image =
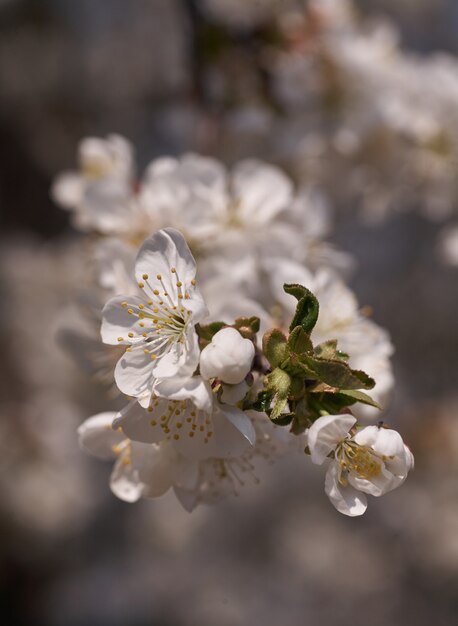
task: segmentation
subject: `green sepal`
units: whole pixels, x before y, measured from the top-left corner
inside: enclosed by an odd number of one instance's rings
[[[284,284],[283,288],[286,293],[295,297],[298,301],[295,314],[289,329],[291,333],[297,326],[301,326],[307,334],[311,333],[317,321],[319,312],[319,304],[317,299],[311,291],[299,284]]]
[[[287,355],[287,340],[284,334],[279,330],[274,328],[267,331],[266,332],[263,337],[262,346],[263,352],[272,367],[274,368],[278,366],[283,362]]]
[[[291,424],[296,414],[292,413],[285,413],[278,416],[280,417],[274,418],[271,414],[270,418],[273,423],[280,426],[287,426]]]
[[[253,404],[249,408],[256,411],[260,412],[264,412],[269,413],[271,405],[273,396],[273,391],[265,389],[259,392],[257,398]]]
[[[268,390],[273,391],[272,403],[273,401],[273,407],[270,416],[273,420],[278,419],[281,415],[287,403],[291,387],[291,378],[287,372],[277,367],[268,376]]]
[[[204,343],[210,343],[214,335],[222,329],[229,325],[224,322],[220,321],[216,321],[204,326],[197,324],[196,326],[196,330],[199,337]]]
[[[253,316],[251,317],[240,317],[235,320],[234,326],[237,330],[241,331],[244,329],[249,329],[252,333],[256,334],[260,328],[260,321],[259,317]]]

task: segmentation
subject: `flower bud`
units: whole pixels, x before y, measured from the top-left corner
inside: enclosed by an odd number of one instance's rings
[[[228,327],[221,330],[214,335],[210,344],[201,352],[200,361],[200,372],[204,379],[217,378],[223,382],[234,385],[240,383],[250,371],[255,351],[252,341],[244,338],[241,335],[236,329]]]

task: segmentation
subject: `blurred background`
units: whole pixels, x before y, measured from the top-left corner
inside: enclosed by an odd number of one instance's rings
[[[358,1],[242,0],[0,0],[0,330],[2,341],[0,420],[0,571],[3,623],[10,625],[82,626],[87,625],[215,626],[295,624],[400,626],[407,623],[455,625],[458,606],[458,399],[456,381],[458,236],[454,236],[458,202],[458,3],[454,0],[362,0]],[[124,135],[135,144],[140,168],[155,156],[195,151],[215,156],[230,165],[241,157],[258,156],[282,166],[296,181],[317,187],[330,201],[334,226],[330,241],[354,256],[357,265],[349,280],[361,304],[372,306],[374,319],[390,331],[394,345],[395,393],[386,420],[400,429],[416,456],[416,468],[405,487],[372,503],[363,519],[339,516],[322,492],[322,469],[285,460],[266,471],[262,484],[217,507],[202,508],[189,515],[170,496],[129,506],[115,499],[107,485],[110,467],[85,456],[77,446],[76,428],[87,416],[104,409],[103,396],[55,341],[56,330],[84,277],[82,237],[48,195],[52,180],[61,170],[74,168],[77,142],[86,135],[101,136],[113,132]]]

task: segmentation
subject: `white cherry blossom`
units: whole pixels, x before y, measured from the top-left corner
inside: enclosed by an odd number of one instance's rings
[[[255,443],[256,435],[250,419],[246,413],[235,406],[219,402],[212,392],[210,385],[199,376],[186,378],[169,378],[156,382],[154,394],[148,398],[147,404],[133,401],[116,418],[115,427],[121,429],[127,437],[135,441],[150,443],[166,440],[171,442],[180,453],[191,459],[203,459],[211,457],[237,457]]]
[[[274,425],[265,414],[252,411],[246,412],[251,419],[256,435],[256,441],[255,445],[246,449],[243,454],[237,457],[211,458],[201,461],[198,470],[198,480],[192,489],[181,486],[175,487],[175,494],[182,505],[187,511],[192,511],[200,504],[215,504],[229,497],[238,495],[247,484],[259,484],[260,480],[259,475],[264,464],[271,464],[286,454],[301,454],[305,444],[302,437],[298,437],[289,432],[284,428]]]
[[[150,498],[161,496],[173,486],[185,489],[191,489],[195,487],[198,477],[198,469],[197,464],[181,456],[169,442],[164,441],[159,444],[148,444],[131,441],[125,437],[123,433],[112,428],[115,412],[106,412],[94,416],[85,421],[78,429],[80,445],[88,452],[99,458],[110,460],[116,460],[110,479],[110,488],[117,497],[127,502],[134,502],[143,497]]]
[[[351,415],[326,415],[316,420],[307,432],[308,445],[313,463],[321,465],[328,456],[332,456],[325,478],[325,491],[332,503],[339,512],[349,516],[363,515],[367,507],[366,493],[378,497],[398,487],[403,483],[414,463],[413,456],[397,431],[377,426],[367,426],[358,431],[355,429],[356,419]]]
[[[75,225],[84,230],[94,229],[103,232],[117,232],[132,213],[131,206],[134,164],[132,147],[128,141],[119,135],[110,135],[105,139],[90,137],[81,140],[78,150],[79,171],[70,171],[60,174],[56,179],[51,190],[52,197],[63,208],[74,211]]]
[[[105,305],[102,315],[102,340],[108,344],[127,345],[126,351],[116,366],[115,379],[120,390],[130,396],[140,397],[152,391],[155,379],[180,375],[191,375],[197,367],[200,353],[195,325],[206,316],[207,310],[196,284],[196,267],[195,262],[182,235],[174,229],[165,229],[156,233],[144,242],[138,254],[135,265],[135,275],[138,285],[138,295],[124,295],[113,298]]]
[[[234,328],[227,327],[220,330],[213,337],[209,345],[204,348],[200,356],[200,371],[203,377],[207,379],[216,378],[231,385],[236,385],[242,382],[250,371],[255,353],[255,350],[253,342],[245,338]]]

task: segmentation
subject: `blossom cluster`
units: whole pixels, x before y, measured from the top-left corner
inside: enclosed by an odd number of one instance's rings
[[[192,154],[154,160],[139,179],[131,145],[120,136],[105,139],[87,138],[80,143],[78,171],[61,174],[52,188],[53,198],[72,213],[76,227],[94,235],[90,240],[91,263],[96,279],[88,298],[93,313],[86,331],[92,349],[83,359],[91,364],[91,373],[110,384],[124,400],[120,406],[88,418],[78,429],[82,446],[97,456],[116,460],[110,482],[112,491],[126,502],[161,495],[172,488],[184,508],[192,511],[199,503],[213,503],[240,490],[248,478],[257,483],[259,465],[286,454],[308,453],[313,463],[329,462],[325,490],[339,512],[359,516],[366,508],[365,494],[379,496],[403,483],[414,459],[398,433],[381,426],[361,426],[355,421],[373,418],[387,399],[393,384],[390,362],[392,347],[387,333],[364,314],[342,278],[352,259],[321,240],[329,227],[328,210],[322,198],[307,188],[296,189],[280,169],[257,160],[242,161],[229,173],[217,160]],[[72,341],[73,351],[87,351],[88,341]]]

